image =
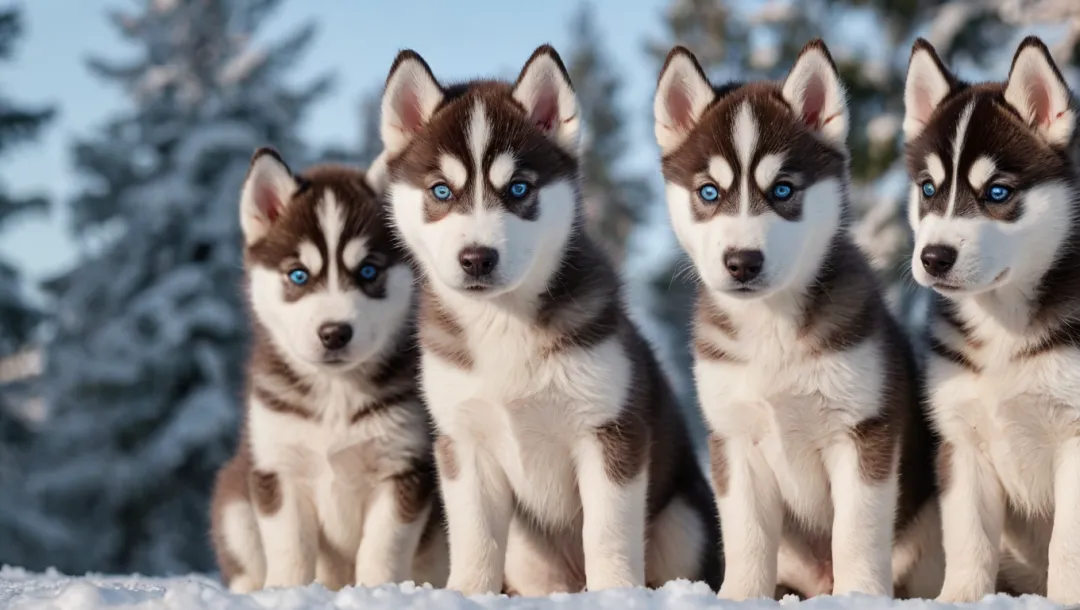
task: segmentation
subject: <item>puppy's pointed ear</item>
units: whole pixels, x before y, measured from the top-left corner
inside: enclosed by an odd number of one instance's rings
[[[529,118],[537,127],[563,148],[576,156],[579,151],[580,120],[576,97],[567,71],[559,55],[552,46],[545,44],[536,49],[525,64],[517,79],[512,96],[524,107]]]
[[[957,86],[957,81],[941,60],[932,45],[923,38],[918,38],[913,45],[906,78],[904,99],[905,111],[903,126],[905,140],[909,142],[916,138],[925,128],[933,113],[940,104]]]
[[[1052,146],[1064,147],[1071,141],[1076,123],[1076,113],[1072,105],[1071,93],[1059,70],[1044,43],[1037,36],[1029,36],[1021,42],[1014,57],[1004,95],[1007,102]]]
[[[390,70],[381,103],[381,117],[380,132],[385,151],[394,154],[400,152],[427,123],[445,96],[443,90],[433,75],[428,65],[420,55],[411,50],[403,50],[398,54]]]
[[[696,57],[684,46],[676,46],[669,53],[661,70],[654,99],[654,134],[663,154],[667,154],[674,150],[684,141],[715,97],[714,91]]]
[[[820,39],[814,39],[803,47],[785,81],[782,90],[783,96],[803,123],[818,132],[835,145],[844,146],[849,128],[849,118],[844,87],[840,79],[839,72],[824,42]]]
[[[371,163],[365,172],[365,180],[370,188],[380,197],[384,194],[388,181],[387,153],[384,149]]]
[[[290,201],[298,186],[298,182],[278,153],[272,147],[262,147],[254,153],[241,193],[240,210],[241,226],[246,245],[250,245],[264,237]]]

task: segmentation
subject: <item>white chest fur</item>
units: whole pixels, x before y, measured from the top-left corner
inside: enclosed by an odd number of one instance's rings
[[[311,491],[320,521],[334,521],[339,518],[352,524],[342,530],[348,532],[361,522],[355,512],[363,509],[374,486],[383,478],[394,472],[404,460],[421,453],[427,440],[420,408],[390,408],[367,417],[355,415],[372,399],[351,385],[334,379],[316,384],[305,403],[312,412],[310,418],[272,411],[253,397],[250,413],[251,446],[255,468],[275,473]]]
[[[589,349],[573,349],[545,355],[542,340],[527,323],[498,311],[477,307],[461,324],[467,331],[462,334],[472,358],[472,366],[465,370],[429,352],[423,355],[421,382],[429,410],[440,432],[476,448],[478,459],[490,460],[504,473],[519,502],[552,526],[568,526],[581,510],[572,446],[583,436],[596,433],[594,429],[617,416],[625,400],[630,374],[630,361],[615,337]]]
[[[849,436],[854,425],[878,413],[884,374],[880,343],[871,339],[848,351],[812,354],[793,323],[782,319],[740,318],[735,337],[713,327],[701,328],[707,339],[731,356],[732,360],[696,359],[695,378],[704,414],[713,431],[738,443],[746,443],[758,449],[776,478],[777,488],[791,510],[812,525],[828,532],[832,517],[828,480],[823,452],[839,438]]]
[[[988,458],[996,471],[1007,494],[1026,509],[1045,514],[1053,505],[1053,479],[1057,464],[1056,455],[1061,444],[1080,436],[1080,353],[1072,349],[1055,350],[1028,357],[1015,357],[1025,346],[1025,341],[989,324],[977,328],[979,345],[966,347],[965,354],[979,371],[971,371],[937,358],[928,370],[931,403],[935,419],[947,438],[954,442],[970,443]]]

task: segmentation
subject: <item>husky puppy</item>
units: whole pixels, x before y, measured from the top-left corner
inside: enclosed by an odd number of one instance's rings
[[[241,195],[240,216],[245,242],[244,259],[254,339],[249,368],[245,420],[237,454],[218,474],[212,508],[212,532],[219,564],[230,589],[241,593],[264,587],[305,585],[315,580],[334,590],[348,584],[372,585],[409,580],[444,585],[449,558],[438,505],[431,429],[418,394],[413,275],[391,237],[379,199],[379,173],[323,165],[296,177],[273,149],[256,151]]]
[[[695,375],[701,407],[709,425],[713,483],[722,523],[726,568],[721,597],[739,599],[773,596],[779,583],[806,596],[822,594],[936,595],[942,569],[933,472],[934,440],[920,406],[916,365],[904,335],[888,312],[873,271],[849,234],[848,115],[843,87],[826,46],[817,39],[804,46],[784,83],[733,83],[714,89],[691,51],[679,46],[670,51],[661,73],[654,102],[656,137],[661,149],[669,214],[677,237],[693,261],[701,281],[694,329]]]
[[[918,283],[933,289],[937,298],[929,329],[933,353],[927,368],[932,418],[943,438],[939,469],[947,571],[939,600],[973,602],[996,590],[1045,595],[1059,604],[1080,604],[1080,247],[1080,174],[1076,103],[1044,43],[1030,36],[1018,46],[1006,81],[970,84],[953,77],[928,42],[918,39],[912,50],[906,83],[904,128],[907,166],[911,180],[909,218],[917,236],[911,270]]]
[[[391,66],[382,102],[381,134],[388,159],[388,196],[393,223],[422,274],[419,332],[422,349],[421,388],[437,430],[436,457],[446,508],[451,559],[448,587],[469,593],[505,590],[527,595],[645,585],[657,586],[676,577],[716,583],[719,541],[713,503],[672,392],[652,352],[627,315],[616,271],[584,233],[579,180],[579,109],[566,69],[554,49],[544,44],[529,58],[515,83],[479,80],[443,87],[418,53],[403,50]]]

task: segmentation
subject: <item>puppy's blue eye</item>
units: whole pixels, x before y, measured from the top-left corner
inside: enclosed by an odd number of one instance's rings
[[[781,201],[786,201],[793,195],[794,189],[789,183],[782,182],[773,186],[771,193],[774,199]]]
[[[998,184],[995,184],[990,186],[987,192],[987,198],[994,203],[1002,203],[1009,199],[1013,190],[1006,186]]]
[[[707,202],[715,202],[719,196],[719,192],[716,186],[709,184],[707,184],[699,188],[699,194],[702,199]]]
[[[922,192],[924,196],[928,198],[933,197],[936,193],[936,188],[932,182],[927,181],[922,184]]]
[[[296,285],[301,286],[307,283],[309,279],[309,275],[307,271],[303,269],[298,268],[289,272],[288,277],[291,282]]]
[[[436,199],[443,201],[449,200],[452,195],[451,189],[445,184],[440,183],[434,186],[431,190]]]
[[[519,199],[524,197],[529,191],[529,185],[524,182],[515,182],[510,185],[509,190],[510,194],[514,197]]]
[[[359,270],[359,275],[362,279],[370,281],[375,279],[378,275],[378,269],[374,265],[366,264],[361,266]]]

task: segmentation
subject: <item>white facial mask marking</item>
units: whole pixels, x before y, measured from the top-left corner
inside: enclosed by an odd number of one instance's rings
[[[945,217],[952,217],[955,212],[956,201],[960,187],[959,166],[967,131],[974,108],[975,103],[973,100],[965,107],[960,116],[957,126],[953,141],[953,169],[949,199],[946,210]]]

